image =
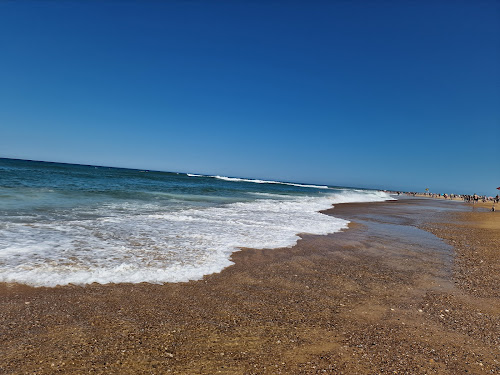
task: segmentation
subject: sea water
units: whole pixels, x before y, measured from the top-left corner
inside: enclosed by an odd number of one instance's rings
[[[231,265],[230,254],[244,247],[269,249],[294,246],[301,233],[322,234],[334,233],[347,228],[348,221],[319,213],[337,203],[391,200],[389,195],[381,191],[353,189],[286,182],[258,180],[219,176],[138,170],[4,159],[0,159],[0,282],[15,282],[38,286],[52,286],[70,284],[138,282],[161,283],[195,280]]]

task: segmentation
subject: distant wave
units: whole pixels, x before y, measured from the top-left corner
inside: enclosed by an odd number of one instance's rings
[[[209,176],[194,174],[190,174],[186,174],[191,177],[207,177],[214,178],[226,181],[235,182],[246,182],[262,184],[272,184],[287,185],[291,186],[311,188],[324,189],[329,189],[329,187],[325,185],[313,185],[294,183],[275,181],[270,180],[250,179],[236,178],[216,175],[214,176]]]

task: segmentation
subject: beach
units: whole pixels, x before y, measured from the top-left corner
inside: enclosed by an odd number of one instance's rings
[[[265,250],[243,249],[232,255],[233,265],[197,281],[162,284],[93,284],[85,286],[33,287],[17,284],[0,283],[0,372],[4,374],[273,374],[489,374],[500,373],[500,225],[500,212],[489,212],[490,207],[424,198],[405,198],[396,201],[338,204],[323,213],[351,221],[347,230],[327,235],[303,235],[294,247]]]

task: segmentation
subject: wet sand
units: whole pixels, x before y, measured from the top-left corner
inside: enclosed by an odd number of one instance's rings
[[[492,374],[500,373],[500,248],[499,211],[492,213],[481,207],[469,207],[463,203],[417,198],[384,203],[342,204],[324,213],[351,220],[350,230],[326,236],[306,236],[293,248],[266,250],[245,249],[232,255],[235,265],[199,281],[165,285],[131,284],[76,286],[45,288],[0,284],[0,373],[5,374],[285,374]]]

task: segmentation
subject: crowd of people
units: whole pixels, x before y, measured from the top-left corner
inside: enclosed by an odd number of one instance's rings
[[[495,197],[479,196],[476,194],[472,195],[463,195],[461,196],[465,202],[474,204],[480,201],[485,202],[489,201],[493,201],[493,203],[499,203],[499,198],[500,200],[498,193]]]
[[[467,203],[475,204],[479,202],[492,202],[493,204],[491,211],[495,211],[495,204],[498,204],[500,202],[500,198],[498,194],[494,197],[491,196],[489,197],[485,195],[480,196],[476,194],[471,195],[463,194],[445,194],[447,193],[439,194],[427,192],[422,193],[416,192],[389,191],[386,192],[393,194],[397,194],[398,196],[403,194],[409,196],[421,196],[434,198],[451,199],[461,199]]]

